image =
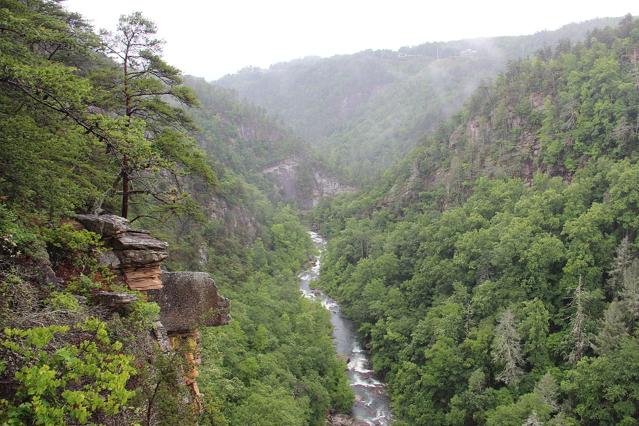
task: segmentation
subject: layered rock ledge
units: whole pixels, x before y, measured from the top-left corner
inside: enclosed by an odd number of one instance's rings
[[[230,303],[228,299],[220,295],[212,277],[206,272],[166,272],[161,270],[161,264],[168,256],[168,244],[151,236],[148,231],[131,229],[127,219],[113,215],[77,215],[75,219],[88,230],[99,234],[108,250],[101,255],[100,261],[111,268],[130,289],[141,291],[146,295],[147,300],[157,303],[160,307],[160,320],[155,325],[153,332],[162,351],[185,350],[185,356],[189,367],[185,374],[185,383],[191,388],[194,404],[201,410],[201,397],[196,379],[200,362],[199,326],[220,326],[228,323],[230,319]],[[135,296],[120,293],[100,292],[96,297],[102,304],[115,310],[119,310],[136,300]]]
[[[127,219],[113,215],[77,215],[76,219],[88,230],[101,235],[105,244],[110,250],[101,255],[101,262],[112,268],[131,289],[144,291],[162,288],[160,264],[168,257],[168,243],[152,237],[148,231],[131,229]]]

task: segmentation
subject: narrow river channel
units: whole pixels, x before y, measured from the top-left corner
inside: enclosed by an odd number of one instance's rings
[[[372,426],[385,426],[391,424],[391,413],[384,383],[376,379],[374,373],[370,367],[366,352],[360,346],[354,325],[351,321],[342,315],[339,304],[319,290],[311,288],[310,283],[318,278],[320,273],[321,257],[325,247],[325,240],[315,232],[310,232],[311,237],[320,251],[320,256],[315,260],[315,264],[300,274],[300,290],[306,298],[317,301],[330,312],[333,329],[333,340],[337,354],[348,360],[348,375],[351,386],[355,394],[355,399],[352,414],[357,421]]]

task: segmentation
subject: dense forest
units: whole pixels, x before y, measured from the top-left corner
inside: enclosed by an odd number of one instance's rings
[[[96,34],[80,15],[66,11],[58,1],[0,1],[0,332],[0,424],[277,424],[295,425],[322,424],[328,410],[348,411],[353,397],[330,340],[330,324],[325,310],[299,297],[296,274],[314,249],[294,210],[273,202],[254,172],[266,163],[298,153],[300,143],[257,108],[243,104],[226,91],[194,79],[184,80],[177,69],[163,61],[155,25],[138,13],[122,17],[115,32]],[[159,307],[125,286],[98,261],[105,249],[97,234],[78,228],[75,213],[121,213],[136,227],[145,228],[170,243],[170,270],[192,269],[210,271],[222,293],[232,299],[232,322],[227,326],[202,330],[202,365],[198,379],[205,398],[203,412],[194,411],[180,377],[185,357],[160,353],[150,335]],[[97,291],[133,293],[138,298],[126,315],[108,313],[94,297]],[[259,135],[235,139],[247,129]]]
[[[532,54],[542,48],[556,45],[562,40],[581,41],[590,30],[616,23],[618,19],[604,18],[566,26],[554,31],[546,31],[527,36],[464,40],[425,44],[396,50],[373,50],[327,58],[312,57],[273,65],[267,70],[249,68],[218,80],[217,84],[237,90],[240,95],[280,117],[314,147],[314,151],[327,167],[347,181],[358,186],[370,183],[414,147],[421,136],[435,129],[440,122],[454,114],[482,82],[492,79],[511,60]]]
[[[374,369],[366,372],[386,383],[396,425],[639,425],[639,18],[601,18],[527,36],[454,41],[323,58],[311,57],[271,66],[268,70],[249,68],[212,83],[183,73],[165,60],[156,25],[139,12],[122,16],[112,32],[96,31],[82,16],[66,9],[62,0],[0,0],[0,424],[209,425],[356,425],[350,417],[355,397],[347,372],[351,360],[336,357],[329,310],[300,296],[298,274],[319,254],[307,232],[313,228],[328,240],[317,285],[335,299],[354,325]],[[216,326],[198,325],[196,340],[164,349],[158,326],[163,311],[149,292],[135,290],[107,261],[113,241],[84,227],[82,217],[125,217],[133,232],[169,245],[162,273],[201,271],[210,274],[218,291],[230,300],[230,320]],[[126,300],[125,307],[104,304],[104,294]]]
[[[314,217],[330,240],[320,284],[343,303],[371,350],[374,367],[388,381],[398,425],[636,424],[639,415],[637,309],[639,262],[636,251],[639,175],[636,149],[639,137],[639,21],[627,16],[614,28],[593,31],[583,42],[541,50],[531,57],[513,62],[494,82],[479,89],[453,118],[429,135],[371,191],[322,204]]]

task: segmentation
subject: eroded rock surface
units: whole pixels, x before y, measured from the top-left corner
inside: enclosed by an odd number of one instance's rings
[[[228,299],[220,295],[212,278],[207,272],[162,272],[159,265],[168,257],[168,244],[151,236],[149,232],[131,229],[127,220],[121,217],[112,215],[79,215],[75,217],[86,229],[101,235],[106,246],[110,249],[100,255],[100,262],[119,274],[120,278],[132,289],[145,292],[149,301],[157,302],[160,307],[160,320],[154,324],[152,331],[163,353],[167,353],[174,349],[184,351],[187,367],[184,373],[184,382],[191,390],[193,403],[198,411],[202,410],[202,397],[197,383],[198,369],[200,362],[200,326],[217,326],[227,324],[230,320]],[[125,293],[99,292],[95,296],[99,303],[113,310],[124,311],[127,306],[137,300],[136,296]]]
[[[201,326],[215,326],[227,324],[230,318],[229,311],[229,303],[228,299],[220,295],[214,282],[210,275],[204,272],[163,272],[161,276],[163,288],[149,291],[149,300],[154,301],[161,307],[160,317],[169,334],[180,333],[187,333]]]
[[[304,209],[310,209],[316,206],[322,199],[333,197],[340,194],[355,191],[355,188],[341,183],[337,178],[318,168],[314,168],[295,158],[290,158],[261,171],[264,175],[272,179],[273,183],[283,200],[296,202],[298,206]]]
[[[168,257],[168,244],[151,236],[148,231],[131,229],[127,219],[113,215],[77,215],[76,219],[88,230],[102,235],[104,242],[111,250],[102,254],[100,260],[119,274],[123,281],[132,289],[144,291],[162,288],[160,263]]]

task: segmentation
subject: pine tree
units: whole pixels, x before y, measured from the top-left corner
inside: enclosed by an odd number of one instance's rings
[[[595,337],[593,344],[593,349],[600,355],[608,353],[618,347],[621,338],[629,336],[622,302],[615,300],[609,304],[604,314],[604,318],[601,320],[599,333]]]
[[[524,362],[522,352],[520,338],[515,325],[515,318],[509,307],[504,313],[500,319],[495,331],[495,337],[492,350],[492,356],[495,363],[503,368],[501,372],[497,375],[496,379],[507,384],[516,383],[523,373],[522,366]]]
[[[559,387],[554,377],[549,373],[545,373],[535,386],[534,391],[543,401],[547,405],[551,408],[551,412],[557,411],[558,407],[557,399],[559,392]]]
[[[609,276],[606,282],[606,289],[610,298],[612,298],[618,294],[622,287],[624,282],[626,272],[631,265],[633,260],[633,255],[629,237],[626,235],[622,240],[616,250],[616,255],[611,267],[611,269],[608,274]]]
[[[584,311],[585,299],[585,293],[582,286],[582,281],[580,276],[578,285],[575,290],[571,305],[574,309],[574,313],[571,318],[570,323],[570,334],[572,349],[568,357],[569,362],[575,364],[581,359],[590,345],[589,338],[585,330],[585,326],[586,316]]]
[[[524,344],[523,348],[528,362],[535,368],[542,368],[550,362],[548,353],[547,336],[548,338],[550,316],[543,302],[537,298],[533,300],[524,303],[524,309],[522,314],[524,318],[519,326],[521,332],[524,339]]]
[[[635,259],[625,271],[623,277],[623,282],[620,295],[625,309],[633,322],[639,319],[639,260]]]
[[[205,177],[211,184],[214,179],[213,173],[206,163],[189,134],[194,128],[181,105],[189,107],[197,105],[197,100],[189,88],[184,86],[180,71],[166,63],[161,56],[163,42],[156,38],[156,25],[137,12],[130,15],[121,17],[115,34],[103,32],[102,37],[105,51],[118,65],[108,77],[104,78],[106,92],[116,95],[110,99],[111,108],[117,115],[118,119],[110,120],[105,117],[102,125],[109,128],[113,137],[109,150],[118,159],[120,170],[118,180],[121,184],[121,215],[127,218],[129,211],[129,202],[132,195],[139,194],[151,195],[158,202],[168,204],[175,203],[182,195],[178,178],[180,164]],[[151,180],[161,171],[174,182],[169,187],[159,189]]]

